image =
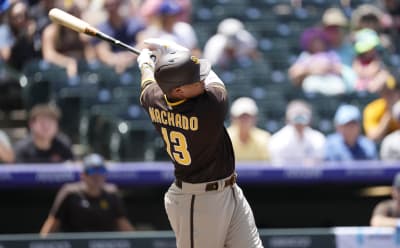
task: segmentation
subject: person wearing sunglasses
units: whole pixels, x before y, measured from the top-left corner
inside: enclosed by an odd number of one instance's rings
[[[134,229],[127,217],[123,201],[119,196],[118,188],[113,184],[106,183],[107,167],[102,157],[97,154],[90,154],[83,158],[83,170],[80,176],[80,182],[66,183],[58,192],[49,214],[41,229],[40,233],[43,237],[49,233],[58,232],[91,232],[114,231],[132,231]]]

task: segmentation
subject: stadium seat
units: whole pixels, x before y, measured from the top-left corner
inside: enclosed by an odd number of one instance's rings
[[[140,128],[132,121],[132,122],[121,121],[123,122],[116,123],[116,129],[111,133],[110,148],[111,156],[113,160],[122,161],[135,161],[154,160],[153,148],[151,143],[153,139],[153,132],[156,132],[152,129]],[[147,126],[151,126],[151,122],[147,121]]]

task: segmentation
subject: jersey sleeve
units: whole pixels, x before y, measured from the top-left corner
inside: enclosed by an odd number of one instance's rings
[[[157,94],[157,89],[158,87],[156,82],[152,82],[148,81],[150,82],[144,86],[141,90],[140,99],[140,103],[143,107],[147,108],[149,105],[152,98],[154,98],[154,95]]]
[[[214,84],[218,84],[224,86],[224,83],[223,82],[216,73],[212,70],[211,70],[205,80],[205,84],[207,88],[210,85]]]
[[[50,211],[50,215],[54,216],[57,219],[63,219],[63,218],[66,214],[66,210],[67,198],[69,197],[70,193],[69,187],[67,186],[63,186],[59,192],[57,194],[54,202],[52,207]]]

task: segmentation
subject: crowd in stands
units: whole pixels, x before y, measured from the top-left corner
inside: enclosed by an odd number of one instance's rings
[[[121,134],[141,120],[143,114],[138,105],[139,80],[136,65],[136,55],[106,42],[76,32],[50,22],[47,13],[51,8],[58,7],[89,22],[101,31],[130,45],[143,48],[143,40],[151,37],[167,39],[189,48],[195,55],[208,59],[227,86],[232,104],[227,124],[238,161],[254,160],[270,162],[278,166],[300,163],[311,166],[323,161],[358,160],[400,160],[400,152],[397,144],[400,127],[400,74],[396,66],[400,65],[398,32],[400,28],[400,2],[385,0],[331,1],[311,23],[311,14],[307,15],[309,1],[216,1],[214,5],[202,0],[108,0],[98,1],[56,0],[2,0],[0,4],[2,23],[0,27],[0,59],[2,67],[6,73],[19,75],[19,80],[10,82],[32,90],[36,83],[49,80],[48,93],[44,98],[31,101],[24,100],[24,108],[29,114],[26,127],[29,131],[26,136],[15,140],[2,131],[0,137],[0,158],[3,163],[59,162],[77,159],[81,154],[75,154],[72,144],[86,142],[86,152],[98,152],[110,159],[111,155],[95,147],[102,142],[99,136],[112,136],[104,128],[109,120]],[[322,129],[323,123],[319,110],[330,107],[312,100],[317,98],[337,100],[325,118],[332,128]],[[69,110],[63,102],[67,95],[79,102],[79,110]],[[85,113],[89,123],[85,135],[75,133],[81,129]],[[229,10],[241,7],[248,4],[246,13],[229,14]],[[28,90],[28,96],[21,89],[21,97],[35,98],[38,91]],[[74,132],[64,133],[63,127],[75,124]],[[80,137],[93,133],[94,141],[88,142]],[[294,22],[285,22],[285,13],[298,19]],[[285,39],[294,41],[295,45],[285,47]],[[70,111],[79,114],[77,121],[69,116]],[[262,11],[276,12],[276,20]],[[29,80],[26,84],[20,84],[24,76]],[[359,104],[357,97],[368,100]],[[218,5],[225,7],[222,12],[217,10]],[[1,85],[11,84],[6,80],[2,80]],[[127,122],[112,122],[121,118]],[[277,30],[278,34],[271,34],[271,29]],[[291,53],[287,58],[283,58],[285,53]],[[284,39],[276,39],[279,33]],[[97,116],[92,118],[94,108]],[[274,50],[282,45],[284,49]],[[115,144],[107,140],[105,144]]]
[[[167,154],[162,147],[162,140],[153,138],[149,120],[138,105],[139,77],[136,61],[136,55],[104,41],[81,34],[51,22],[47,15],[50,9],[57,7],[85,20],[103,32],[125,43],[141,49],[145,38],[161,38],[173,41],[190,49],[195,56],[208,59],[227,87],[231,102],[226,125],[231,138],[237,161],[259,161],[275,166],[317,166],[325,161],[384,160],[400,160],[400,38],[400,0],[322,0],[318,1],[288,0],[106,0],[0,0],[0,110],[6,112],[16,107],[15,101],[22,100],[22,107],[27,113],[24,137],[14,137],[5,129],[0,131],[0,162],[5,164],[28,163],[59,163],[84,159],[79,182],[65,184],[59,191],[40,231],[42,235],[63,231],[134,231],[116,186],[106,182],[107,167],[103,157],[112,160],[155,160],[167,159]],[[373,226],[399,226],[400,174],[393,181],[393,199],[379,204],[374,211],[370,221]],[[12,98],[15,87],[19,89],[17,98]],[[84,146],[84,150],[77,150],[75,144]]]

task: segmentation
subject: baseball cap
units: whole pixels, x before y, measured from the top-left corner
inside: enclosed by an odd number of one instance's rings
[[[393,187],[395,187],[399,189],[400,189],[400,173],[398,173],[394,176],[393,183]]]
[[[337,110],[334,119],[335,124],[338,125],[344,125],[350,122],[355,121],[360,121],[361,115],[360,111],[357,107],[352,105],[347,104],[345,105],[341,105]]]
[[[240,20],[233,18],[226,18],[219,23],[217,31],[218,33],[228,37],[233,36],[234,36],[239,32],[244,29],[244,25],[243,24]]]
[[[232,103],[232,104],[230,112],[233,117],[238,117],[244,114],[248,114],[249,115],[254,116],[258,114],[258,108],[255,101],[252,99],[248,97],[241,97],[237,99]]]
[[[211,68],[211,64],[207,60],[203,59],[199,59],[196,57],[191,55],[190,51],[172,51],[168,53],[163,55],[157,60],[155,68],[155,78],[158,84],[164,93],[168,93],[171,89],[187,84],[189,84],[204,80],[210,72]]]
[[[286,117],[287,121],[293,124],[297,124],[308,125],[311,121],[312,113],[310,108],[306,102],[296,100],[294,101],[293,101],[288,105],[286,113]]]
[[[89,175],[100,174],[104,175],[107,171],[106,166],[102,157],[98,154],[92,153],[94,154],[90,154],[84,157],[83,162],[83,169],[85,174]]]
[[[174,15],[178,14],[182,11],[182,7],[177,3],[176,2],[171,0],[167,1],[164,0],[162,4],[160,5],[159,9],[159,13],[165,15]]]
[[[328,8],[324,13],[322,17],[322,22],[324,26],[339,26],[344,27],[348,25],[348,21],[346,17],[342,11],[338,8]]]
[[[354,50],[359,54],[364,53],[373,49],[380,45],[380,41],[379,37],[375,31],[371,29],[365,28],[361,30],[356,32],[355,37]]]

